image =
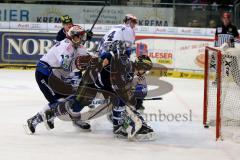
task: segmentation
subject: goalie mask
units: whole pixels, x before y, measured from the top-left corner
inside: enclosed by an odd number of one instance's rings
[[[153,65],[151,60],[148,56],[144,55],[140,55],[140,57],[139,55],[135,61],[135,66],[136,70],[140,71],[141,70],[147,71],[151,70],[151,69]]]
[[[71,27],[67,33],[67,38],[71,40],[72,42],[74,47],[77,48],[81,43],[81,42],[86,40],[86,33],[84,29],[81,26],[77,25],[73,25],[75,26]]]

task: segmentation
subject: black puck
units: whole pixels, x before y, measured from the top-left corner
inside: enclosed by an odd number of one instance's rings
[[[204,125],[204,128],[209,128],[209,125]]]

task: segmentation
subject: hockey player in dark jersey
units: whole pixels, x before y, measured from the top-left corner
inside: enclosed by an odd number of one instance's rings
[[[63,27],[64,28],[61,28],[57,34],[56,39],[56,41],[60,42],[61,41],[65,39],[66,38],[66,34],[70,28],[74,25],[73,22],[72,18],[68,15],[63,15],[65,16],[61,16],[61,19],[60,17]],[[90,41],[93,35],[93,32],[89,30],[86,30],[87,37],[86,38],[87,41]]]
[[[61,16],[61,19],[60,17],[62,24],[63,28],[60,30],[59,31],[57,34],[56,40],[59,41],[61,41],[65,39],[66,38],[66,34],[73,25],[73,21],[71,17],[68,15],[63,15],[65,16]]]
[[[223,44],[225,43],[229,43],[231,45],[229,46],[234,46],[234,41],[239,38],[239,34],[236,26],[232,24],[231,19],[231,14],[227,12],[224,12],[221,19],[222,23],[221,26],[220,26],[216,28],[215,39],[215,47],[219,47]]]

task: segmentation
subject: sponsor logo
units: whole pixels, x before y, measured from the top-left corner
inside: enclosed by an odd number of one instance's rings
[[[143,43],[139,42],[141,43],[137,43],[136,52],[137,56],[145,54],[147,54],[148,50],[148,48],[147,44]]]
[[[0,21],[29,21],[29,12],[28,10],[24,10],[10,9],[1,9],[0,12]]]
[[[33,23],[26,23],[28,24],[19,23],[16,27],[16,28],[21,29],[41,29],[41,24]]]
[[[166,30],[168,29],[160,27],[156,27],[156,30],[154,31],[164,33],[168,31]]]
[[[192,31],[192,29],[181,29],[180,31],[183,33],[191,33]]]
[[[171,28],[167,28],[167,32],[169,33],[176,34],[177,32],[177,28],[169,27]]]
[[[137,45],[136,52],[137,56],[142,55],[146,55],[150,57],[152,59],[156,59],[156,62],[159,64],[172,64],[173,62],[173,51],[167,50],[154,50],[148,49],[148,48],[147,44],[143,43],[137,43]]]
[[[230,74],[230,69],[232,65],[232,59],[234,58],[230,55],[224,55],[224,63],[225,69],[225,73],[228,77]]]
[[[9,63],[9,62],[13,62],[18,63],[16,62],[25,63],[34,63],[38,60],[39,60],[42,55],[46,54],[48,50],[52,47],[53,43],[53,39],[55,39],[55,34],[48,34],[28,33],[3,33],[1,36],[1,61]]]
[[[61,22],[60,17],[61,16],[65,14],[63,13],[62,12],[59,8],[52,7],[48,7],[50,8],[46,8],[43,12],[42,16],[37,16],[36,19],[37,22],[46,23],[59,23]]]
[[[138,20],[138,25],[143,26],[169,26],[168,21],[164,20]]]

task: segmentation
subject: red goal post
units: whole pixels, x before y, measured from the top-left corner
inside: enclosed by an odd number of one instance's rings
[[[221,77],[220,79],[221,74],[222,56],[221,51],[214,48],[208,47],[206,47],[205,52],[205,59],[204,76],[204,100],[203,119],[203,123],[205,127],[208,127],[207,121],[208,119],[208,96],[209,84],[208,86],[210,76],[209,73],[210,62],[209,61],[209,50],[211,50],[215,52],[218,58],[217,65],[220,67],[218,67],[216,72],[220,74],[217,74],[217,92],[216,115],[216,138],[217,140],[220,136],[220,130],[221,126],[220,119],[221,121],[220,114],[220,97],[219,99],[221,92],[220,87],[221,81]]]

